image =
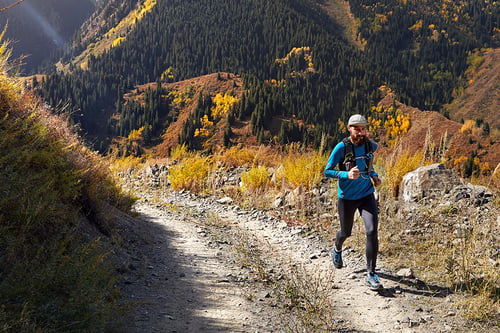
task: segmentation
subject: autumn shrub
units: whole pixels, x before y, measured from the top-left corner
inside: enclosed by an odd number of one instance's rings
[[[187,145],[183,144],[182,145],[178,145],[171,150],[170,155],[172,159],[180,161],[184,159],[193,157],[195,154],[189,151],[189,149]]]
[[[250,147],[233,146],[216,156],[217,160],[223,163],[224,166],[234,167],[243,166],[249,166],[261,165],[271,167],[277,164],[279,159],[277,152],[273,148],[268,146]]]
[[[139,169],[144,162],[144,160],[142,157],[128,156],[127,157],[121,158],[110,158],[109,160],[111,173],[115,175],[119,173],[122,173],[127,171],[128,170],[135,170]]]
[[[181,163],[171,168],[169,176],[168,176],[172,189],[177,191],[183,189],[198,193],[207,188],[207,179],[213,163],[212,158],[196,156],[186,158],[182,163]]]
[[[477,136],[481,136],[483,133],[483,129],[475,123],[477,122],[473,120],[466,120],[460,129],[460,132],[463,133],[468,133]]]
[[[264,166],[252,167],[248,172],[244,172],[240,175],[241,181],[241,187],[243,192],[250,193],[260,193],[266,189],[270,182],[270,179],[268,169]]]
[[[309,190],[319,185],[321,181],[326,163],[327,157],[316,152],[311,152],[304,154],[300,154],[293,152],[285,156],[282,163],[282,167],[276,172],[276,179],[278,183],[283,179],[288,187],[293,188],[301,187],[307,190]]]
[[[377,168],[383,180],[381,191],[393,198],[398,197],[399,187],[404,175],[425,164],[423,152],[421,149],[414,153],[408,150],[403,150],[398,153],[394,153],[389,157],[382,160],[377,158],[377,167],[379,164],[381,168]]]
[[[246,165],[251,166],[254,161],[257,154],[257,150],[252,148],[245,148],[234,146],[224,151],[224,152],[216,157],[217,159],[222,162],[225,166],[234,167]]]

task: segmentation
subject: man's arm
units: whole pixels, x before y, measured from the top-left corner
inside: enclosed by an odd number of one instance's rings
[[[348,173],[347,171],[343,171],[335,170],[335,168],[338,164],[340,161],[341,156],[343,151],[344,151],[344,145],[341,141],[340,143],[336,145],[331,154],[329,158],[326,166],[324,172],[324,176],[330,178],[343,179],[347,179],[349,178]]]

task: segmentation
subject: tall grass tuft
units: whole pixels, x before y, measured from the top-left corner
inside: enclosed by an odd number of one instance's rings
[[[170,170],[169,179],[172,189],[177,191],[183,189],[198,193],[208,188],[207,180],[213,160],[207,157],[194,156],[185,159],[182,163],[174,167]]]
[[[269,173],[266,167],[262,166],[254,167],[249,170],[250,171],[245,172],[240,175],[241,179],[241,187],[243,192],[251,194],[256,194],[261,193],[266,190],[268,185],[269,185],[270,181]]]
[[[277,181],[281,180],[285,181],[287,186],[293,189],[300,187],[309,190],[320,185],[323,175],[323,173],[327,158],[323,155],[317,152],[312,152],[301,154],[298,152],[292,151],[285,156],[282,163],[282,167],[276,176]]]

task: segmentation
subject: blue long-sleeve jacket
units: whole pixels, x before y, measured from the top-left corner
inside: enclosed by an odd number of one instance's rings
[[[338,164],[343,162],[345,151],[345,144],[341,141],[334,148],[328,160],[324,173],[325,177],[338,179],[338,197],[347,200],[355,200],[363,198],[375,192],[370,177],[378,174],[373,170],[367,170],[367,154],[364,144],[359,146],[354,145],[354,154],[356,158],[356,164],[360,171],[360,178],[352,180],[348,178],[348,171],[341,171],[334,169]],[[378,148],[376,143],[372,141],[372,148],[374,152]]]

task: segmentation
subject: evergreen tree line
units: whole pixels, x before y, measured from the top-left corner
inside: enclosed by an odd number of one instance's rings
[[[116,122],[112,117],[108,121],[108,132],[118,136],[126,137],[132,131],[144,127],[142,136],[146,144],[149,144],[153,136],[161,134],[160,131],[172,120],[168,118],[169,110],[169,105],[168,100],[164,96],[164,90],[158,81],[154,88],[147,88],[144,92],[144,97],[141,101],[134,99],[129,100],[125,103],[118,102],[116,107],[119,118]]]
[[[173,69],[175,81],[210,73],[224,71],[244,75],[248,91],[238,107],[238,116],[251,120],[253,132],[265,141],[270,117],[280,115],[300,120],[305,126],[292,123],[284,125],[279,137],[282,142],[307,139],[314,143],[319,141],[323,132],[337,138],[337,119],[345,119],[354,112],[367,114],[378,96],[377,88],[382,84],[390,85],[406,103],[423,108],[439,110],[442,105],[449,102],[456,86],[466,68],[467,52],[481,45],[478,36],[474,37],[470,27],[440,17],[439,12],[423,11],[416,1],[401,2],[394,0],[372,1],[350,0],[352,11],[361,21],[360,36],[368,40],[364,51],[357,50],[340,37],[338,25],[311,3],[297,0],[244,0],[233,2],[218,0],[160,0],[150,13],[140,21],[121,44],[98,57],[89,59],[89,71],[76,70],[70,74],[51,74],[37,89],[50,103],[69,102],[77,111],[75,118],[90,135],[126,134],[131,130],[156,122],[156,116],[139,117],[140,108],[132,105],[121,108],[123,94],[137,85],[157,81],[168,67]],[[487,40],[488,25],[496,24],[498,18],[493,11],[487,12],[479,1],[474,1],[479,7],[470,6],[470,20],[484,27],[473,32],[482,36],[482,40]],[[285,57],[292,47],[310,46],[314,71],[308,71],[303,55],[293,56],[284,63],[275,60]],[[102,119],[109,119],[117,110],[125,113],[116,128],[101,125]],[[187,125],[180,143],[191,139],[197,117]],[[423,20],[422,29],[410,29],[419,20]],[[435,24],[438,36],[428,27]],[[277,84],[266,84],[271,80],[276,80]]]
[[[196,130],[202,127],[201,119],[205,116],[207,116],[209,121],[212,121],[211,109],[213,105],[213,101],[209,94],[203,93],[205,92],[200,92],[195,110],[191,113],[187,120],[184,122],[182,130],[178,138],[179,143],[185,144],[190,150],[194,150],[201,149],[201,142],[200,138],[195,135]]]
[[[439,110],[453,99],[454,90],[463,78],[463,74],[467,67],[467,55],[471,50],[486,46],[498,46],[498,41],[494,37],[500,22],[500,4],[481,0],[474,0],[452,4],[441,1],[417,1],[381,0],[377,1],[357,0],[350,0],[352,13],[361,20],[359,35],[366,40],[366,55],[377,63],[381,76],[398,94],[401,101],[424,110]]]

